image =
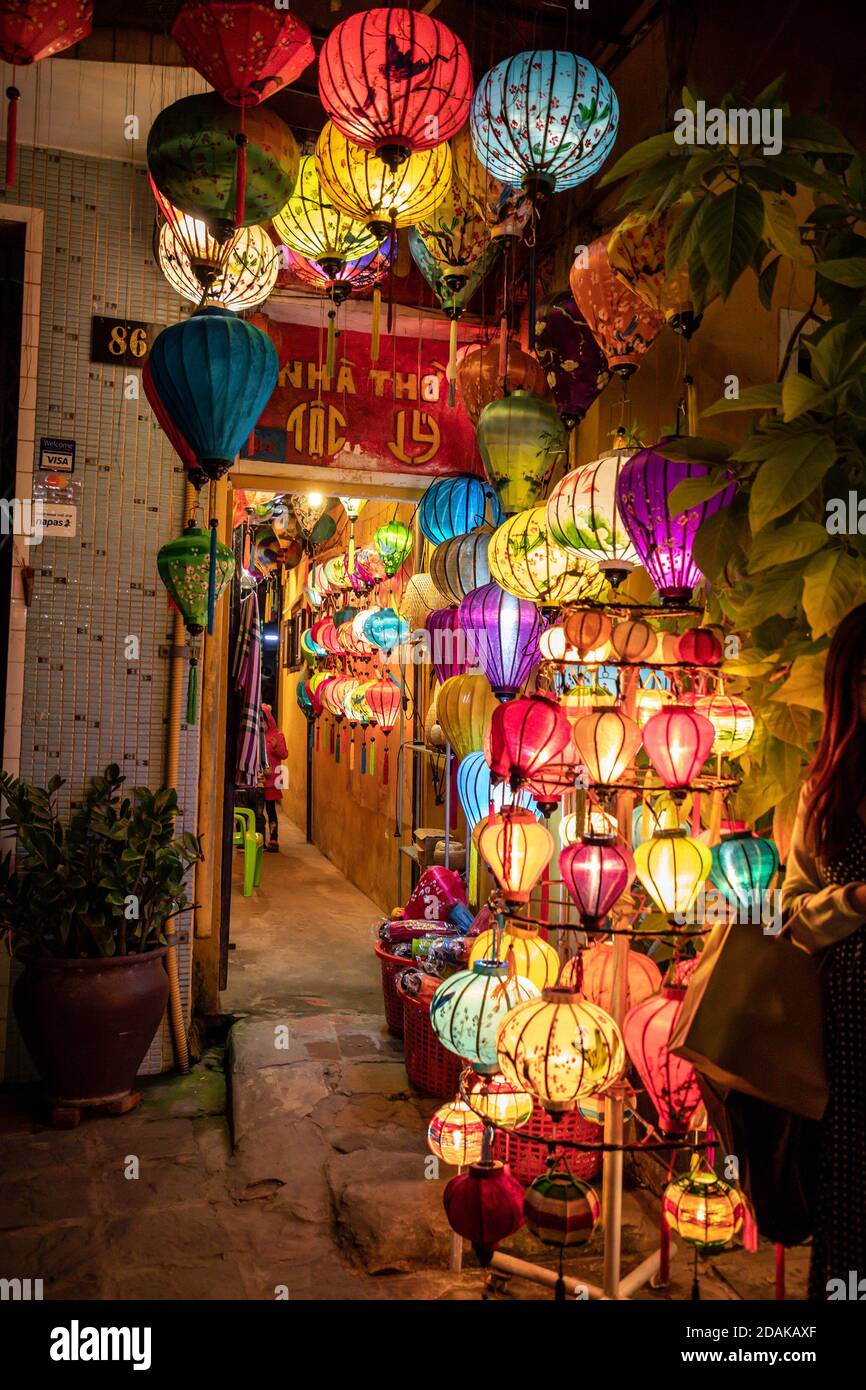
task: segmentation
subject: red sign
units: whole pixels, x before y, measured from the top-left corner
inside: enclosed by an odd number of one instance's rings
[[[277,385],[255,431],[252,458],[355,469],[364,474],[379,471],[433,475],[482,471],[473,425],[459,401],[452,407],[448,406],[447,342],[382,336],[378,363],[370,361],[370,334],[350,330],[338,334],[333,379],[326,373],[324,333],[312,326],[271,321],[269,329],[284,362]]]

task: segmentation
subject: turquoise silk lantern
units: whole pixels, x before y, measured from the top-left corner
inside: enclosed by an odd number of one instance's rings
[[[519,976],[509,977],[508,967],[502,961],[475,961],[472,969],[460,971],[442,982],[431,998],[430,1021],[443,1047],[463,1058],[479,1073],[493,1073],[499,1070],[496,1049],[496,1033],[507,1013],[519,1003],[539,997],[539,990],[529,980]]]
[[[499,525],[504,518],[496,489],[483,479],[471,474],[461,474],[451,477],[439,478],[432,482],[425,492],[419,505],[419,524],[423,535],[434,546],[455,538],[464,536],[489,522],[494,527]]]
[[[754,914],[761,906],[779,867],[779,857],[776,847],[770,839],[753,836],[748,830],[724,836],[719,844],[712,848],[712,864],[709,875],[710,880],[734,908],[745,913]]]

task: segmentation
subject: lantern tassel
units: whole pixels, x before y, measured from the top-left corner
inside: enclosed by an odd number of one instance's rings
[[[371,364],[378,363],[380,342],[381,308],[382,297],[380,287],[376,286],[373,291],[370,354]]]
[[[369,752],[368,765],[367,770],[369,775],[373,776],[375,773],[375,740],[371,739]]]
[[[387,786],[389,783],[389,777],[390,755],[389,745],[386,738],[383,762],[383,773],[382,777],[383,785]]]
[[[191,652],[189,662],[187,693],[186,720],[187,726],[194,726],[197,718],[198,686],[198,659],[194,652]]]
[[[362,776],[366,774],[367,758],[367,748],[366,737],[365,734],[362,738],[360,753],[360,773]]]
[[[247,138],[244,128],[244,120],[245,108],[241,103],[241,128],[236,137],[236,183],[235,214],[234,223],[236,228],[242,227],[245,219],[246,174],[246,162]]]
[[[393,332],[394,318],[394,284],[397,238],[396,219],[396,213],[392,211],[390,232],[392,253],[389,264],[388,291],[387,331],[390,336]]]
[[[341,760],[342,729],[338,727],[336,730],[335,743],[334,751],[335,763],[339,764]]]
[[[18,103],[20,99],[20,91],[15,85],[11,85],[5,90],[8,102],[7,113],[7,141],[5,175],[5,184],[7,188],[13,187],[16,181],[17,167],[17,125]]]
[[[349,738],[349,771],[353,773],[355,766],[355,731],[352,727]]]
[[[212,637],[214,620],[216,596],[216,569],[218,534],[217,536],[218,519],[213,516],[210,520],[210,539],[208,591],[207,628],[208,635]]]
[[[328,322],[326,352],[326,372],[329,382],[333,381],[335,372],[336,321],[336,310],[332,307],[328,312]]]
[[[456,403],[457,330],[458,319],[456,314],[451,317],[449,337],[449,357],[446,375],[448,383],[448,406],[453,409]]]
[[[320,751],[320,724],[318,720],[316,721],[315,738],[315,750],[316,752]]]
[[[329,726],[329,752],[332,756],[334,753],[334,725],[332,722]]]

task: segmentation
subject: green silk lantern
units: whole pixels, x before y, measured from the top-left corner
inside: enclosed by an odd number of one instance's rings
[[[194,725],[197,715],[198,675],[198,641],[208,622],[209,593],[212,565],[211,531],[197,527],[191,519],[181,536],[163,545],[157,555],[157,566],[160,577],[181,616],[190,638],[190,651],[186,719],[187,725]],[[217,540],[215,550],[215,571],[213,581],[214,602],[218,600],[231,580],[235,565],[233,553],[226,545]]]
[[[393,577],[409,555],[413,547],[413,539],[410,527],[400,521],[392,520],[377,528],[374,537],[375,548],[383,563],[387,577]]]
[[[488,478],[496,488],[503,510],[510,514],[526,509],[537,501],[556,464],[566,455],[566,432],[555,406],[532,392],[517,390],[499,400],[493,401],[484,408],[477,424],[477,442]]]

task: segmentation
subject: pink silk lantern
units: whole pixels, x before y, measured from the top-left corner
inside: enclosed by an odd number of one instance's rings
[[[570,274],[570,284],[574,301],[606,358],[609,369],[621,376],[629,376],[636,370],[643,356],[664,325],[664,317],[631,290],[610,268],[607,253],[608,236],[602,236],[588,246],[573,264]]]
[[[492,716],[489,733],[489,750],[484,748],[494,779],[507,780],[514,791],[524,782],[541,773],[571,743],[571,725],[555,699],[542,693],[515,699],[497,707]]]
[[[634,878],[635,866],[632,854],[623,842],[607,836],[585,835],[578,841],[565,847],[559,856],[559,866],[565,886],[578,908],[583,924],[589,928],[597,928]]]
[[[581,765],[574,743],[570,742],[555,759],[548,763],[527,782],[526,788],[535,798],[543,814],[550,815],[563,796],[575,790],[576,782]]]
[[[702,1108],[702,1099],[695,1070],[690,1063],[672,1054],[669,1045],[680,1014],[685,993],[685,985],[665,985],[660,994],[652,996],[629,1011],[625,1018],[622,1032],[628,1054],[638,1072],[658,1115],[660,1127],[665,1133],[681,1133],[687,1130]]]
[[[405,917],[438,921],[446,921],[449,910],[457,904],[466,904],[467,900],[465,886],[461,877],[455,870],[437,865],[424,870],[404,909]]]

